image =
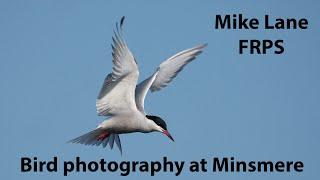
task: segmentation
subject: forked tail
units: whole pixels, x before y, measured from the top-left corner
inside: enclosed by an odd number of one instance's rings
[[[67,142],[73,143],[77,143],[87,145],[95,145],[97,146],[102,145],[104,149],[109,143],[110,148],[113,149],[114,142],[115,142],[121,154],[122,154],[122,150],[120,138],[118,134],[111,134],[100,128],[98,128],[78,137]]]

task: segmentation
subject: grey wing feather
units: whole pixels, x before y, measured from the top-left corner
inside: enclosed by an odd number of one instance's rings
[[[197,55],[201,53],[203,48],[207,46],[207,44],[197,46],[193,48],[185,50],[171,57],[159,65],[159,72],[150,89],[152,92],[157,91],[167,86],[188,63],[195,59]]]
[[[112,54],[114,67],[113,65],[112,77],[114,81],[115,80],[120,77],[131,72],[133,69],[133,68],[137,67],[135,59],[132,54],[125,42],[122,38],[119,31],[117,29],[117,31],[113,33],[115,34],[113,38],[112,37],[113,43],[111,46],[113,51]]]
[[[101,98],[113,89],[118,83],[119,82],[120,82],[123,77],[121,77],[117,80],[116,81],[112,79],[112,73],[108,74],[104,81],[103,85],[99,93],[98,98],[99,99]]]
[[[116,30],[112,39],[113,43],[112,46],[112,50],[113,64],[112,73],[108,74],[104,81],[103,85],[97,98],[96,104],[97,110],[98,115],[103,116],[109,116],[113,115],[117,113],[121,113],[132,110],[136,109],[134,93],[139,74],[138,68],[135,59],[122,37],[122,35],[119,29],[118,24],[116,24]],[[121,18],[120,29],[122,29],[124,18]]]
[[[186,65],[193,60],[201,53],[203,48],[206,47],[206,44],[198,46],[197,46],[193,48],[185,50],[181,52],[180,52],[161,63],[154,74],[140,83],[136,86],[135,95],[135,99],[137,108],[142,112],[144,113],[144,101],[147,93],[149,89],[153,92],[161,89],[167,86],[177,75],[184,67]]]
[[[135,99],[137,107],[140,112],[144,112],[144,100],[146,96],[148,91],[155,79],[159,71],[156,71],[153,75],[143,81],[136,86],[135,93]]]

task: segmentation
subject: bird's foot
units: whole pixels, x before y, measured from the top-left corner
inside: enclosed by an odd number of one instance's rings
[[[98,141],[101,141],[108,137],[110,134],[108,132],[104,132],[100,134],[97,138]]]

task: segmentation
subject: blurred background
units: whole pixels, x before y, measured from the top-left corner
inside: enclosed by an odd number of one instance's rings
[[[0,0],[0,72],[1,166],[0,179],[53,179],[64,178],[62,173],[20,173],[20,158],[24,156],[32,157],[36,156],[40,160],[49,160],[54,156],[58,156],[60,160],[73,160],[77,156],[86,161],[102,159],[120,161],[141,160],[156,161],[167,155],[168,159],[188,162],[205,158],[232,156],[240,160],[282,160],[303,161],[305,166],[303,173],[206,173],[191,173],[186,170],[176,179],[206,179],[210,178],[227,179],[315,179],[317,175],[320,149],[319,143],[320,93],[319,48],[319,1],[275,1],[197,1],[193,0],[179,1],[127,1],[119,0],[103,1],[67,0],[69,1],[41,0]],[[105,76],[111,71],[111,38],[115,24],[124,14],[126,18],[124,36],[138,63],[140,70],[140,81],[149,76],[162,61],[180,51],[207,42],[208,46],[201,55],[184,69],[168,87],[157,93],[148,94],[145,104],[147,113],[160,116],[166,120],[169,129],[176,141],[173,143],[160,133],[121,135],[123,156],[116,150],[65,143],[69,140],[95,128],[104,118],[96,115],[95,101]],[[308,30],[214,30],[215,14],[237,14],[262,19],[267,13],[273,21],[276,18],[307,18],[309,22]],[[282,55],[276,55],[271,52],[265,55],[238,54],[238,44],[240,39],[283,39],[285,51]],[[67,179],[125,179],[117,173],[72,173]],[[150,179],[149,173],[132,173],[128,178]],[[173,178],[175,173],[159,173],[153,179]]]

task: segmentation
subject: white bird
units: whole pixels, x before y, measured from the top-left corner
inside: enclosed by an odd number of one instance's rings
[[[158,91],[167,86],[186,65],[193,60],[201,53],[206,44],[201,45],[182,51],[162,62],[154,73],[148,78],[137,85],[139,74],[137,63],[122,36],[122,28],[124,20],[123,16],[120,21],[120,29],[117,22],[113,38],[112,50],[113,64],[112,73],[108,74],[104,81],[103,85],[96,101],[96,106],[98,115],[103,116],[107,116],[108,118],[98,125],[98,127],[92,131],[74,139],[68,142],[90,145],[101,145],[105,148],[109,143],[111,150],[115,142],[122,154],[122,149],[119,134],[138,132],[146,133],[153,132],[160,132],[164,134],[174,141],[168,130],[165,121],[159,117],[146,114],[144,108],[144,100],[149,89],[153,92]]]

